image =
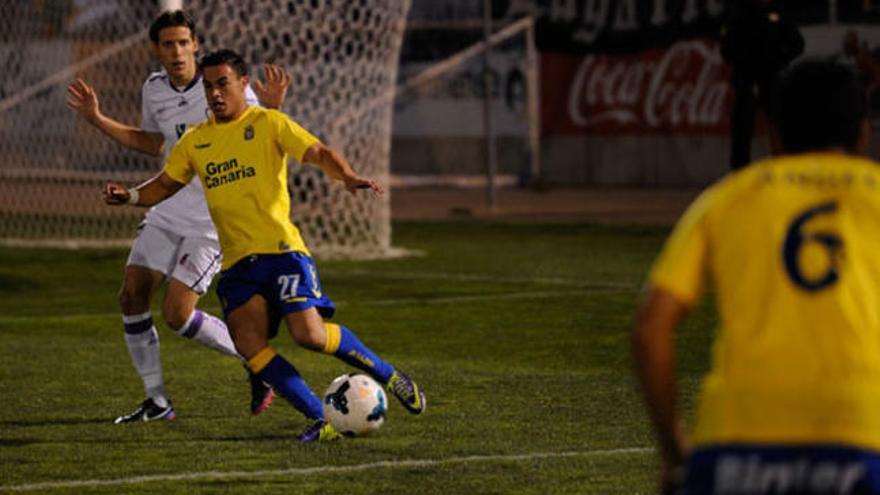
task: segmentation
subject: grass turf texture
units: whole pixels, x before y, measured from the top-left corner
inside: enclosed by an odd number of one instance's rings
[[[257,418],[249,416],[247,376],[236,361],[176,336],[160,323],[164,379],[178,415],[177,421],[116,426],[110,420],[142,401],[142,385],[127,356],[115,299],[125,259],[125,251],[0,250],[0,494],[17,485],[84,480],[126,480],[121,484],[94,484],[34,487],[31,493],[296,493],[349,494],[353,493],[646,494],[656,491],[656,463],[652,439],[631,372],[627,332],[645,274],[667,233],[666,229],[565,224],[495,223],[470,221],[450,223],[407,222],[395,224],[395,245],[424,251],[424,256],[387,261],[318,263],[325,292],[339,304],[337,320],[355,330],[368,345],[419,381],[429,397],[426,415],[412,418],[392,399],[387,422],[376,436],[303,447],[293,441],[306,422],[281,398]],[[714,314],[705,304],[685,324],[680,335],[680,370],[684,408],[690,411],[698,376],[704,371]],[[295,347],[285,331],[273,342],[320,394],[335,376],[352,370],[339,361]],[[201,305],[218,315],[218,302],[212,290]]]

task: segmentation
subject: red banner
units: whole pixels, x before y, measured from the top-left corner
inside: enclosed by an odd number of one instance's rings
[[[541,53],[542,130],[547,135],[597,133],[692,133],[697,132],[726,133],[733,96],[729,84],[729,68],[723,63],[717,42],[702,40],[687,40],[663,48],[653,49],[633,54],[616,55],[602,54],[577,55]]]

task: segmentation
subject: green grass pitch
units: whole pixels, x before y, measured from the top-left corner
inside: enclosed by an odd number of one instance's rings
[[[306,422],[280,398],[261,416],[249,416],[246,375],[236,361],[176,336],[159,324],[166,384],[178,415],[177,421],[116,426],[110,421],[142,400],[142,386],[127,357],[115,297],[126,255],[125,251],[0,250],[0,493],[73,493],[420,494],[646,494],[656,492],[656,464],[652,438],[631,371],[628,331],[646,272],[669,229],[561,223],[396,222],[393,244],[422,251],[424,256],[369,262],[317,262],[325,291],[339,306],[336,320],[354,329],[369,346],[420,381],[429,399],[425,415],[411,418],[392,398],[387,422],[376,436],[327,444],[299,446],[293,440]],[[715,315],[707,304],[687,320],[679,339],[681,385],[685,411],[690,411],[693,395],[706,363]],[[352,370],[339,361],[295,347],[285,331],[273,342],[320,394],[335,376]],[[213,289],[201,306],[217,314],[219,304]]]

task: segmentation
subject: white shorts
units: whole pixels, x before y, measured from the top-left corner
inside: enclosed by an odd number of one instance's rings
[[[172,278],[186,285],[200,295],[207,291],[213,278],[220,270],[222,258],[220,247],[216,240],[202,237],[183,237],[161,228],[144,223],[139,226],[126,266],[140,266],[163,273],[168,278]]]

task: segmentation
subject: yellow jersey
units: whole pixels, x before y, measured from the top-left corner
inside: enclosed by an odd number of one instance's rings
[[[880,167],[870,160],[834,153],[810,153],[765,160],[731,175],[703,193],[682,217],[650,272],[650,283],[692,306],[707,286],[714,290],[720,320],[712,352],[710,371],[703,381],[697,411],[693,442],[697,445],[741,443],[801,444],[806,443],[840,443],[880,449]]]
[[[308,148],[319,141],[280,111],[251,106],[233,122],[219,123],[212,117],[186,132],[173,148],[165,164],[164,172],[174,180],[186,184],[196,175],[201,181],[210,213],[216,227],[223,255],[222,269],[227,269],[244,257],[253,254],[268,254],[298,251],[310,255],[297,228],[290,219],[291,206],[287,180],[288,174],[287,160],[288,154],[299,162]]]

